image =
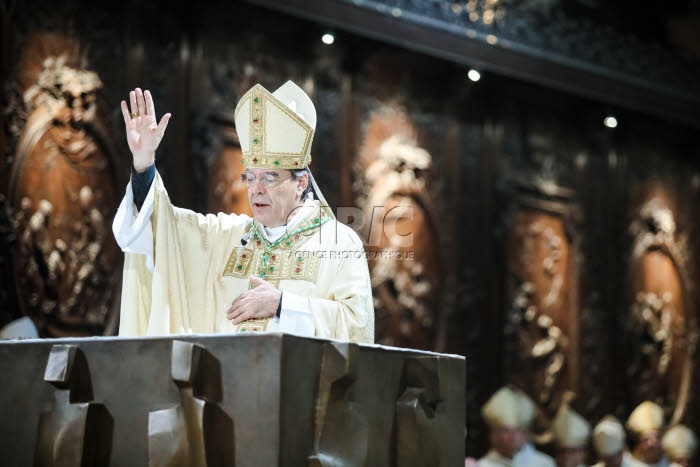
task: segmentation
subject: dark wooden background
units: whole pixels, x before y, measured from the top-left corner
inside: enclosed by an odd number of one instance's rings
[[[257,81],[272,91],[290,78],[304,87],[315,102],[318,115],[312,169],[331,206],[355,206],[367,213],[377,203],[413,206],[414,220],[403,227],[414,232],[414,261],[385,264],[372,261],[379,342],[467,355],[467,454],[480,457],[487,445],[479,407],[500,384],[515,383],[526,389],[541,407],[537,430],[546,438],[549,421],[566,390],[576,392],[574,407],[593,424],[610,412],[624,420],[635,405],[648,397],[663,404],[669,417],[700,430],[700,403],[696,397],[700,373],[696,352],[700,253],[700,146],[695,122],[666,118],[549,87],[545,75],[540,83],[486,71],[478,83],[469,82],[462,64],[335,29],[336,42],[330,47],[319,41],[327,26],[278,11],[238,2],[100,4],[6,1],[2,3],[2,47],[3,121],[0,145],[0,326],[25,314],[33,317],[44,336],[108,334],[117,332],[121,256],[111,236],[111,222],[128,178],[130,160],[118,103],[136,86],[152,90],[158,112],[174,114],[158,155],[158,165],[174,203],[200,211],[247,210],[235,181],[241,170],[233,116],[238,97]],[[44,102],[26,94],[38,81],[47,58],[62,56],[67,74],[59,91],[53,80],[38,91]],[[85,119],[61,113],[79,98],[96,114]],[[102,84],[91,86],[75,77],[78,70],[93,73]],[[614,131],[601,124],[611,111],[621,123]],[[659,325],[654,314],[668,319]]]

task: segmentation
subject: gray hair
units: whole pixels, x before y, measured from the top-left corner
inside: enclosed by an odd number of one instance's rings
[[[311,178],[311,174],[308,167],[303,169],[297,170],[290,170],[291,174],[291,179],[294,181],[306,174],[308,175],[308,181],[307,186],[301,196],[301,201],[305,200],[312,190]]]

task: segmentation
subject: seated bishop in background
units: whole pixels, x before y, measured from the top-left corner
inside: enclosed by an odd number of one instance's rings
[[[625,443],[626,434],[624,428],[617,418],[611,415],[607,415],[593,428],[592,442],[600,461],[592,467],[629,467],[638,466],[638,462],[633,459],[631,455],[627,450]]]
[[[521,390],[511,387],[503,387],[492,396],[482,408],[482,415],[489,428],[489,437],[490,449],[485,456],[478,460],[479,467],[555,467],[555,463],[551,457],[536,450],[530,440],[530,427],[534,419],[535,409],[534,402]]]
[[[693,431],[684,425],[678,424],[669,429],[664,435],[662,439],[662,447],[665,454],[670,460],[670,467],[690,467],[692,465],[692,460],[697,448],[697,438]]]
[[[587,448],[591,429],[590,424],[579,414],[570,407],[568,401],[569,397],[567,397],[558,410],[552,424],[552,429],[556,445],[556,462],[558,467],[586,467]]]
[[[627,427],[632,437],[632,459],[638,462],[638,466],[642,467],[646,466],[653,467],[667,467],[669,464],[668,460],[663,454],[661,443],[661,434],[664,428],[664,418],[663,409],[658,405],[650,401],[644,401],[633,410],[628,419],[627,423]]]

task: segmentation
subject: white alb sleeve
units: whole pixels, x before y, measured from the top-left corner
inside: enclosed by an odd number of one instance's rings
[[[137,212],[133,201],[134,199],[130,181],[127,186],[125,195],[114,218],[112,229],[117,242],[123,252],[142,254],[146,256],[146,265],[151,272],[154,268],[154,244],[151,218],[154,208],[155,183],[152,183],[141,209]]]

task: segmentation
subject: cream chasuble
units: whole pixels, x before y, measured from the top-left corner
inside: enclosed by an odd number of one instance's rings
[[[374,342],[374,314],[369,273],[361,239],[353,230],[331,218],[316,204],[306,203],[288,232],[272,243],[267,240],[262,226],[248,216],[228,214],[202,215],[172,205],[158,173],[140,211],[135,209],[130,183],[113,223],[115,238],[125,254],[121,308],[120,334],[128,336],[263,331],[276,331],[369,343]],[[259,275],[283,291],[281,318],[251,320],[234,327],[225,315],[235,297],[251,287],[249,275]],[[249,240],[245,246],[240,242],[244,235]]]
[[[492,449],[483,457],[477,462],[480,467],[556,467],[554,460],[549,456],[538,451],[530,444],[526,443],[521,450],[517,453],[513,459],[509,459],[502,456],[499,453]]]

